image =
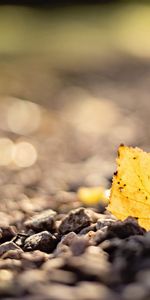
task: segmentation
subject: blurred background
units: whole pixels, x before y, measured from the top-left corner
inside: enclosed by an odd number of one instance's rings
[[[115,160],[117,149],[120,143],[141,147],[150,152],[150,131],[149,127],[150,103],[150,8],[149,1],[100,1],[66,2],[62,1],[55,3],[48,1],[4,2],[0,7],[0,197],[7,200],[4,206],[15,210],[15,204],[8,204],[10,198],[15,200],[22,199],[23,210],[28,209],[32,206],[30,199],[34,199],[38,208],[38,199],[56,198],[61,200],[65,206],[66,197],[72,197],[80,186],[96,186],[101,185],[107,188],[110,184],[112,175],[115,170]]]

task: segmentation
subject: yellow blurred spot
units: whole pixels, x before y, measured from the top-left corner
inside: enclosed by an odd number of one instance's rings
[[[19,167],[23,167],[22,168],[31,166],[32,165],[36,162],[37,158],[37,152],[34,146],[31,144],[27,142],[19,142],[21,143],[16,144],[15,149],[13,155],[13,160],[15,164]]]
[[[106,192],[103,187],[80,187],[78,191],[78,195],[79,199],[83,204],[90,205],[96,204],[102,201],[102,202],[106,203],[108,202],[108,198],[109,194],[107,193]]]
[[[39,128],[41,121],[41,112],[40,107],[36,104],[28,101],[24,101],[19,99],[14,98],[13,101],[8,109],[7,116],[7,121],[9,130],[18,134],[30,134],[34,132]]]
[[[2,166],[6,166],[10,164],[12,160],[14,148],[14,144],[10,139],[6,138],[0,138],[0,165]]]

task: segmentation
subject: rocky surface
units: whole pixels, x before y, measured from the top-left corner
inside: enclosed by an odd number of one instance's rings
[[[0,119],[0,143],[3,138],[7,138],[10,146],[17,145],[21,141],[26,141],[36,149],[37,161],[28,167],[14,164],[24,156],[15,156],[15,161],[7,161],[6,156],[0,150],[0,298],[10,300],[14,299],[31,300],[143,300],[150,300],[150,234],[138,226],[137,221],[132,218],[120,222],[107,212],[102,202],[89,206],[83,205],[78,196],[79,187],[99,186],[110,187],[112,175],[115,169],[115,160],[117,147],[122,142],[142,147],[149,151],[149,85],[150,64],[146,61],[130,60],[93,71],[80,70],[76,71],[67,70],[63,72],[59,70],[55,71],[56,83],[47,66],[41,67],[36,62],[32,64],[26,60],[17,63],[13,59],[8,63],[1,63],[1,79],[6,83],[1,85]],[[38,102],[41,115],[41,122],[38,128],[32,132],[36,115],[30,112],[29,120],[23,119],[18,107],[14,118],[15,101],[21,105],[29,104],[26,109],[31,106],[32,101]],[[8,119],[13,111],[13,118]],[[50,81],[53,88],[49,88]],[[17,127],[12,126],[12,121]]]
[[[38,213],[33,213],[32,218],[24,214],[24,220],[21,224],[14,221],[7,228],[1,227],[1,232],[4,233],[0,246],[0,293],[1,299],[22,299],[26,300],[41,299],[60,299],[103,300],[116,299],[127,300],[134,299],[147,300],[150,296],[149,276],[150,272],[150,234],[140,227],[135,219],[131,218],[126,219],[124,222],[118,221],[106,211],[102,214],[95,209],[81,207],[72,210],[65,214],[50,210],[49,208]]]

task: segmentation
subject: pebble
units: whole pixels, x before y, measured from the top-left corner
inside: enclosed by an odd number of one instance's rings
[[[106,219],[101,218],[97,220],[96,226],[96,230],[102,229],[103,227],[108,226],[114,223],[116,221],[112,219],[110,219],[104,218]]]
[[[100,280],[103,282],[107,279],[109,275],[110,267],[108,260],[107,262],[107,257],[100,249],[98,253],[93,253],[93,255],[89,252],[87,247],[87,251],[83,254],[79,256],[75,256],[66,258],[66,262],[68,267],[73,271],[73,270],[78,273],[78,271],[80,275],[80,279],[83,278],[87,278],[93,280]]]
[[[80,208],[70,211],[70,213],[66,215],[62,221],[59,227],[59,230],[61,234],[65,234],[72,231],[77,233],[81,231],[84,228],[91,225],[95,221],[97,220],[97,214],[93,211],[89,209],[81,208]]]
[[[32,265],[38,267],[40,267],[43,263],[47,261],[49,257],[48,254],[38,250],[36,250],[32,252],[22,252],[21,257],[23,264],[25,268]]]
[[[140,284],[142,284],[142,286],[146,288],[146,289],[150,291],[150,270],[148,269],[149,270],[144,270],[137,272],[135,280]]]
[[[20,260],[21,258],[21,254],[22,256],[23,250],[21,249],[17,249],[13,250],[10,250],[3,254],[1,258],[4,259],[10,258],[11,259],[15,259],[18,260],[16,259]]]
[[[110,240],[105,240],[101,243],[100,244],[100,248],[104,251],[109,255],[109,261],[113,261],[114,257],[116,253],[116,252],[121,245],[122,244],[122,240],[117,238],[114,238]]]
[[[17,246],[23,248],[24,244],[26,238],[29,237],[30,234],[18,233],[12,240]]]
[[[25,240],[24,249],[25,251],[29,251],[38,250],[48,253],[52,252],[55,248],[56,247],[57,239],[52,234],[47,231],[42,231],[42,232],[35,234],[29,237]]]
[[[63,244],[69,246],[71,246],[72,242],[77,238],[77,234],[74,232],[70,232],[64,236],[61,240],[59,244]]]
[[[142,235],[146,232],[145,229],[141,228],[138,224],[135,218],[130,217],[121,222],[122,221],[117,221],[108,226],[107,235],[108,238],[117,237],[123,239],[128,237],[132,235]]]
[[[94,237],[93,238],[93,244],[96,245],[100,244],[100,243],[106,239],[107,239],[107,227],[108,226],[104,227],[101,229],[97,230]]]
[[[4,226],[2,227],[1,225],[0,230],[0,243],[3,243],[12,239],[16,234],[15,228],[12,226]]]
[[[51,282],[54,282],[63,284],[68,285],[72,285],[76,283],[76,275],[72,272],[63,270],[53,269],[49,274],[49,278]]]
[[[0,260],[0,269],[3,269],[15,271],[21,271],[22,267],[22,265],[21,260],[15,259],[14,259],[6,258],[8,259]]]
[[[74,256],[78,256],[84,253],[86,249],[89,245],[89,242],[87,238],[83,237],[79,237],[75,238],[71,244],[70,250],[71,248],[72,253]]]
[[[56,212],[50,209],[34,216],[29,220],[27,220],[24,224],[27,229],[32,229],[36,232],[38,232],[46,230],[52,232],[54,231],[55,227],[55,220]]]
[[[23,273],[18,276],[17,284],[18,282],[18,284],[24,292],[27,292],[36,293],[36,288],[37,288],[39,284],[44,283],[46,280],[46,273],[42,270],[35,269],[31,270],[27,270],[23,272]]]
[[[117,300],[117,298],[115,294],[111,292],[111,290],[107,287],[99,283],[95,282],[82,281],[82,282],[77,285],[77,295],[78,295],[77,299],[88,300],[109,300],[109,299],[113,300]]]
[[[70,247],[64,244],[58,244],[54,253],[56,257],[59,256],[65,257],[66,256],[70,257],[72,254]]]
[[[20,249],[14,242],[10,241],[9,241],[7,242],[6,242],[0,245],[0,256],[1,256],[5,253],[10,250],[13,250]]]
[[[12,271],[3,269],[1,270],[0,271],[0,297],[1,299],[5,299],[6,296],[18,296],[20,290],[19,285],[17,289],[17,287],[14,280],[14,273]]]
[[[54,269],[62,268],[63,267],[65,263],[63,259],[64,258],[58,257],[56,258],[55,256],[55,258],[47,260],[42,266],[42,270],[43,268],[46,272],[50,272]]]
[[[96,231],[97,230],[96,225],[97,224],[93,224],[89,226],[87,226],[87,227],[82,229],[79,233],[81,235],[87,234],[89,231]]]
[[[130,284],[124,288],[123,295],[122,295],[124,300],[142,300],[149,299],[150,295],[150,292],[149,294],[146,288],[144,288],[144,286],[139,283],[132,283]]]
[[[43,296],[46,297],[47,300],[77,300],[75,291],[76,291],[74,287],[60,284],[61,283],[53,283],[53,284],[42,287],[40,287],[40,289],[39,293],[41,292],[42,297],[40,298],[43,300]]]

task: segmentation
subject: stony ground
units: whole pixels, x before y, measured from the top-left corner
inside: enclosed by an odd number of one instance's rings
[[[33,300],[37,299],[66,300],[78,299],[83,300],[150,300],[150,235],[140,228],[134,219],[130,218],[122,222],[116,220],[101,204],[91,207],[83,207],[77,192],[80,186],[94,186],[101,185],[106,188],[110,187],[112,175],[115,170],[115,158],[118,145],[122,143],[140,146],[149,151],[149,89],[150,67],[148,62],[132,61],[125,61],[114,66],[108,66],[98,71],[69,71],[55,70],[55,76],[35,63],[31,66],[30,62],[17,63],[12,60],[8,63],[1,63],[1,100],[0,123],[1,137],[7,137],[14,143],[23,140],[33,145],[37,153],[37,161],[29,167],[17,167],[12,164],[0,167],[0,293],[1,299],[16,299]],[[42,113],[42,121],[37,131],[27,134],[11,131],[4,117],[4,103],[12,105],[16,98],[18,102],[24,99],[37,102]],[[34,118],[29,121],[33,123]]]
[[[63,214],[49,208],[42,210],[31,217],[24,208],[17,210],[22,212],[23,218],[20,222],[14,218],[11,226],[2,225],[0,233],[0,257],[0,289],[1,299],[57,299],[83,299],[90,300],[95,299],[99,300],[120,299],[124,300],[133,299],[149,299],[150,295],[149,278],[150,272],[149,268],[150,234],[145,232],[145,230],[138,226],[136,220],[129,218],[122,222],[118,221],[107,212],[99,213],[98,207],[94,209],[80,207]]]

